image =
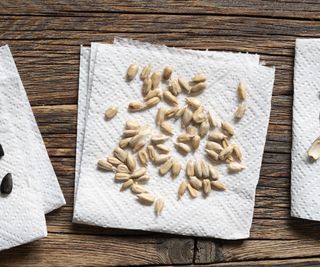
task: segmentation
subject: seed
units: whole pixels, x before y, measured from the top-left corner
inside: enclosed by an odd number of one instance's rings
[[[231,145],[233,146],[233,152],[235,156],[236,156],[239,161],[243,160],[242,159],[242,153],[239,145],[235,144]]]
[[[168,90],[175,96],[176,96],[181,92],[181,88],[177,80],[173,80],[169,86],[168,85]]]
[[[144,138],[144,135],[140,134],[138,134],[131,138],[130,142],[129,140],[129,144],[132,148],[133,147],[140,141]]]
[[[171,173],[173,178],[177,177],[180,173],[181,169],[181,165],[179,161],[175,160],[173,160],[172,168],[171,169]]]
[[[246,168],[245,167],[245,166],[237,162],[230,162],[228,166],[229,171],[234,172],[238,172]]]
[[[128,107],[129,111],[133,112],[138,111],[140,111],[145,108],[145,105],[143,103],[139,102],[135,101],[137,102],[133,102],[129,103]]]
[[[161,73],[157,71],[157,72],[152,73],[151,78],[152,84],[152,88],[154,89],[158,88],[159,84],[160,86],[161,78]]]
[[[209,112],[207,112],[207,116],[209,123],[210,127],[213,128],[218,127],[219,125],[219,123],[217,119]]]
[[[136,161],[131,153],[128,153],[127,155],[126,164],[131,172],[135,170],[136,166]]]
[[[172,167],[173,163],[174,162],[170,159],[168,159],[165,163],[160,166],[159,171],[160,175],[164,176],[162,175],[164,175],[168,172],[169,172]]]
[[[187,188],[188,190],[190,195],[192,198],[196,198],[198,194],[198,191],[189,184],[188,183]]]
[[[187,107],[187,105],[186,105],[183,107],[178,109],[178,110],[175,114],[175,116],[174,116],[176,120],[180,118],[181,118],[185,111]]]
[[[108,162],[115,166],[119,166],[117,165],[122,164],[122,162],[116,158],[112,156],[108,156],[107,159]]]
[[[202,178],[202,169],[201,160],[200,162],[199,160],[195,162],[194,166],[195,176],[199,178]]]
[[[191,141],[194,136],[195,135],[192,135],[187,133],[183,133],[181,134],[177,137],[177,141],[180,142],[187,142]]]
[[[203,190],[206,195],[208,195],[210,193],[211,189],[211,184],[209,179],[205,179],[202,181],[203,185]]]
[[[130,179],[128,180],[122,184],[121,189],[120,187],[120,191],[123,191],[129,188],[133,185],[133,181],[134,180]]]
[[[200,190],[202,188],[202,184],[201,180],[194,176],[193,176],[189,178],[189,182],[191,186],[197,190]]]
[[[155,149],[152,145],[148,145],[147,148],[148,155],[151,161],[155,161],[156,157],[157,157],[157,153]]]
[[[204,82],[200,82],[202,83],[198,83],[192,86],[191,89],[190,93],[195,94],[201,93],[206,87],[208,85]]]
[[[241,80],[238,85],[238,95],[240,100],[245,100],[247,96],[246,88],[243,82]]]
[[[114,156],[120,160],[120,161],[125,162],[127,157],[127,152],[120,148],[121,147],[116,147],[118,148],[115,148],[113,152]]]
[[[318,137],[312,144],[310,147],[307,152],[309,157],[313,159],[314,160],[316,160],[320,158],[320,137]]]
[[[155,200],[155,198],[152,194],[148,193],[140,193],[142,194],[138,194],[137,196],[139,200],[140,201],[144,204],[149,205],[153,204]]]
[[[179,111],[179,107],[174,107],[166,111],[165,115],[167,118],[171,118],[175,116],[175,114]]]
[[[142,167],[141,167],[137,169],[131,174],[131,178],[133,179],[137,178],[146,174],[146,168]]]
[[[230,156],[232,154],[233,150],[233,146],[231,145],[228,146],[228,147],[223,150],[219,153],[219,159],[222,160],[226,160],[228,156]]]
[[[201,103],[197,98],[193,97],[187,97],[186,99],[186,103],[191,107],[197,109],[201,106]]]
[[[153,135],[151,138],[151,142],[154,144],[159,144],[163,143],[169,139],[169,137],[165,135],[159,134],[157,135]]]
[[[106,160],[104,159],[102,159],[98,161],[98,164],[97,164],[99,168],[107,171],[113,171],[113,165]]]
[[[185,128],[186,127],[190,124],[192,120],[193,114],[191,110],[187,108],[187,110],[186,108],[182,116],[182,124]]]
[[[226,133],[230,135],[230,136],[234,135],[235,131],[234,133],[234,128],[232,127],[230,123],[224,121],[223,123],[222,121],[221,128],[226,131]]]
[[[225,137],[226,139],[226,135],[223,134],[223,133],[216,131],[212,132],[211,132],[208,137],[209,140],[214,141],[222,141]]]
[[[187,163],[186,168],[186,173],[188,177],[194,176],[195,174],[195,169],[194,162],[191,160],[190,159]]]
[[[1,159],[4,155],[4,150],[1,144],[0,145],[0,157]]]
[[[164,90],[163,96],[165,100],[166,100],[168,104],[173,105],[178,105],[178,102],[176,96],[173,95],[170,91],[166,90],[165,92]]]
[[[202,74],[199,74],[195,75],[192,79],[193,82],[197,83],[201,82],[205,82],[207,79],[206,75]]]
[[[164,207],[165,203],[163,199],[159,198],[155,201],[155,212],[158,217],[161,213]]]
[[[122,135],[124,138],[131,137],[135,136],[135,135],[139,134],[140,130],[124,130]]]
[[[136,152],[135,153],[139,151],[145,146],[146,142],[145,140],[142,140],[140,141],[134,146],[132,150],[134,151],[132,152]]]
[[[143,149],[138,152],[138,157],[140,162],[142,166],[146,166],[148,164],[149,158],[147,153],[145,149]]]
[[[185,155],[186,154],[190,152],[191,150],[189,146],[187,144],[181,143],[177,142],[179,143],[175,143],[175,146],[177,150],[181,153]]]
[[[157,144],[156,147],[160,152],[165,153],[169,153],[171,151],[169,147],[164,144]]]
[[[145,102],[145,104],[147,108],[150,108],[158,104],[161,100],[159,97],[154,97],[150,99]]]
[[[148,191],[148,189],[147,189],[141,185],[137,184],[133,184],[131,187],[131,191],[136,194],[147,193]]]
[[[128,146],[131,139],[131,137],[127,137],[129,138],[124,138],[120,140],[119,145],[119,147],[123,149],[127,147]]]
[[[124,173],[130,173],[130,172],[127,166],[123,164],[119,164],[117,168],[117,172]]]
[[[182,181],[180,185],[179,186],[178,193],[178,197],[179,199],[183,196],[186,191],[188,184],[186,181]]]
[[[128,120],[125,125],[125,129],[130,130],[138,130],[140,127],[139,123],[135,121],[131,120]]]
[[[2,189],[0,190],[2,194],[10,194],[12,192],[13,186],[13,182],[12,175],[11,173],[7,173],[2,180],[0,188]]]
[[[119,182],[123,182],[129,180],[130,178],[130,174],[126,173],[116,173],[115,176],[115,180]]]
[[[152,65],[150,64],[149,64],[145,66],[144,67],[141,72],[140,76],[141,80],[143,80],[147,78],[147,76],[148,78],[150,74],[152,69]]]
[[[195,135],[192,139],[191,144],[193,149],[195,150],[199,148],[200,143],[201,139],[199,135]]]
[[[171,135],[173,135],[173,128],[170,124],[169,122],[164,121],[160,124],[160,128],[164,134]]]
[[[237,110],[236,110],[234,115],[236,119],[240,120],[244,115],[246,111],[246,107],[245,104],[240,104],[237,108]]]
[[[162,90],[158,88],[159,89],[156,89],[149,91],[149,93],[144,97],[144,101],[148,101],[150,99],[155,97],[159,97],[161,100],[162,96]]]
[[[219,159],[219,154],[216,152],[215,151],[206,149],[205,151],[206,151],[209,158],[215,161],[218,161]]]
[[[186,132],[191,135],[196,135],[197,134],[197,130],[194,126],[190,125],[186,128]]]
[[[222,191],[226,190],[226,189],[225,185],[220,181],[219,180],[215,181],[211,181],[211,186],[214,190],[215,189]]]
[[[105,115],[106,120],[110,120],[117,114],[118,110],[118,108],[116,106],[112,106],[110,107],[106,110]]]
[[[138,66],[137,64],[132,64],[128,67],[127,74],[127,78],[129,81],[134,79],[134,78],[138,72],[139,67]]]
[[[200,137],[202,137],[206,136],[209,130],[210,126],[208,120],[203,121],[200,125],[199,132]]]
[[[226,148],[230,145],[228,139],[226,138],[224,138],[221,143],[222,143],[222,147],[225,149]]]
[[[209,165],[209,175],[212,180],[218,180],[219,178],[219,174],[215,167],[211,165]]]
[[[147,78],[143,80],[142,91],[142,95],[145,96],[149,93],[152,87],[152,82],[150,78]]]
[[[145,174],[145,175],[138,177],[140,178],[135,179],[135,181],[140,183],[144,183],[148,182],[150,178],[149,175]]]
[[[157,154],[155,159],[154,162],[156,165],[159,165],[164,163],[169,160],[170,156],[170,155],[165,154],[159,155]]]
[[[161,107],[159,108],[158,109],[156,117],[156,125],[158,125],[158,126],[164,121],[166,112],[165,108]]]
[[[170,78],[172,74],[173,70],[171,66],[166,66],[163,71],[162,76],[164,80],[166,80],[170,79]]]
[[[220,144],[213,141],[208,141],[206,145],[206,149],[210,150],[214,150],[215,152],[220,153],[223,149],[223,148]]]
[[[182,89],[183,89],[189,94],[191,90],[191,87],[190,87],[188,82],[184,79],[183,78],[179,78],[178,81]]]
[[[209,167],[207,163],[203,160],[201,160],[202,176],[204,178],[209,178],[210,174]]]
[[[193,118],[194,122],[199,123],[201,123],[207,119],[206,115],[205,114],[202,106],[200,106],[193,114]]]

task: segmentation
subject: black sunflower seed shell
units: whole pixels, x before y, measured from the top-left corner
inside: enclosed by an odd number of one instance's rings
[[[2,180],[1,185],[1,193],[4,194],[10,194],[12,191],[13,186],[13,182],[11,173],[7,173]]]
[[[4,151],[2,146],[0,143],[0,157],[1,159],[4,155]]]

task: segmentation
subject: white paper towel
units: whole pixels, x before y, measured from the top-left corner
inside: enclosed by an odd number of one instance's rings
[[[12,123],[19,143],[19,147],[23,148],[24,159],[25,159],[28,171],[35,181],[33,184],[35,191],[40,192],[42,201],[38,204],[43,206],[44,213],[47,213],[64,205],[65,201],[56,176],[43,141],[22,83],[9,48],[7,45],[0,48],[0,77],[1,81],[0,90],[0,94],[3,104],[1,108],[11,114]]]
[[[98,46],[94,70],[91,96],[86,128],[77,199],[75,206],[74,217],[75,222],[108,227],[148,230],[188,235],[207,236],[228,239],[238,239],[248,237],[252,220],[255,190],[258,181],[270,110],[271,96],[274,77],[274,69],[251,64],[228,64],[206,59],[196,61],[179,55],[164,53],[160,51],[144,49],[106,46]],[[171,65],[180,76],[189,77],[199,72],[204,73],[209,77],[208,88],[199,98],[208,110],[218,114],[225,120],[232,120],[237,103],[236,87],[239,79],[244,80],[248,87],[248,111],[242,121],[236,124],[236,135],[234,141],[243,147],[245,160],[248,168],[243,172],[229,176],[225,166],[219,167],[223,181],[228,187],[227,192],[214,192],[206,199],[199,197],[193,201],[186,195],[181,201],[177,201],[177,192],[178,186],[184,177],[183,171],[177,179],[173,180],[168,176],[159,177],[157,170],[154,166],[148,166],[148,172],[152,178],[147,186],[151,192],[166,199],[166,207],[163,213],[159,218],[155,217],[152,208],[140,205],[135,199],[134,195],[129,192],[119,192],[120,185],[113,182],[113,174],[98,171],[96,167],[97,160],[111,153],[115,145],[119,140],[125,121],[132,117],[142,123],[154,124],[156,108],[140,113],[127,113],[127,103],[141,98],[140,90],[141,82],[138,78],[129,84],[124,80],[127,67],[134,61],[141,66],[151,62],[156,69],[162,69],[167,64]],[[106,108],[115,102],[119,108],[119,112],[113,120],[106,122],[103,115]],[[184,164],[192,155],[184,157],[174,151],[172,155]],[[198,158],[203,154],[205,142],[203,141],[198,151],[193,157]],[[174,126],[176,134],[181,131],[179,123]],[[158,107],[165,104],[161,103]]]
[[[307,158],[307,150],[315,139],[320,136],[320,122],[319,118],[320,110],[320,54],[320,39],[296,39],[294,75],[294,94],[293,117],[292,150],[291,193],[291,215],[295,217],[314,220],[320,220],[320,166],[319,161],[313,162]]]

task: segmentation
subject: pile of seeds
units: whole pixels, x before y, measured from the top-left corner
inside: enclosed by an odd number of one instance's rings
[[[13,188],[13,182],[11,173],[7,173],[2,180],[0,186],[0,192],[7,195],[11,193]],[[0,143],[0,160],[4,155],[4,151],[2,146]]]
[[[150,178],[147,172],[147,167],[150,162],[158,167],[159,173],[162,176],[170,172],[173,179],[177,177],[183,168],[180,162],[171,156],[171,149],[165,142],[174,135],[173,126],[174,121],[180,120],[182,132],[178,133],[174,147],[177,151],[184,156],[198,149],[202,140],[206,138],[206,145],[205,149],[206,159],[188,161],[185,167],[186,179],[182,181],[178,189],[178,196],[179,200],[187,190],[191,197],[196,198],[202,190],[205,196],[209,194],[212,189],[222,191],[227,189],[219,179],[220,176],[216,166],[222,163],[227,164],[230,173],[242,171],[245,167],[242,163],[242,154],[240,146],[230,141],[235,134],[233,125],[225,120],[221,122],[207,110],[196,96],[202,93],[207,87],[207,77],[203,74],[197,74],[189,80],[179,77],[173,79],[173,70],[170,66],[166,66],[163,71],[153,71],[150,64],[143,67],[139,77],[142,81],[141,93],[144,101],[136,101],[128,103],[128,111],[133,112],[142,111],[157,106],[162,100],[169,104],[170,108],[159,107],[154,121],[162,133],[154,133],[149,125],[141,125],[134,121],[127,121],[120,142],[111,155],[104,159],[98,161],[98,167],[106,171],[111,171],[115,173],[115,181],[122,183],[120,192],[130,188],[142,204],[154,205],[156,215],[160,214],[164,207],[164,201],[162,197],[157,197],[149,191],[145,185]],[[234,114],[235,120],[239,120],[244,116],[246,109],[246,89],[244,83],[240,81],[237,90],[239,104]],[[128,67],[126,79],[130,82],[135,78],[139,71],[139,65],[132,64]],[[116,106],[111,106],[106,110],[105,115],[106,120],[110,120],[116,115],[118,110]],[[177,97],[181,93],[187,94],[184,105],[180,106]],[[163,83],[167,89],[162,89]]]

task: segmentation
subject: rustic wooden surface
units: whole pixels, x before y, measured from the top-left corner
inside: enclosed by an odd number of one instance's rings
[[[67,201],[67,205],[47,216],[49,235],[46,239],[0,253],[0,266],[103,266],[126,265],[180,265],[207,264],[211,266],[320,266],[320,223],[290,218],[290,168],[292,88],[294,53],[294,43],[296,38],[320,37],[320,2],[315,0],[280,0],[264,1],[260,0],[168,1],[147,0],[135,1],[82,1],[48,1],[35,0],[31,1],[0,1],[0,45],[9,44],[27,92],[52,161]],[[273,95],[271,116],[261,175],[257,190],[255,210],[250,239],[243,241],[228,241],[167,235],[136,231],[129,231],[73,225],[71,221],[73,201],[78,77],[80,44],[88,44],[92,41],[112,41],[114,36],[128,37],[172,46],[203,49],[237,51],[259,53],[267,65],[276,66],[276,79]]]

